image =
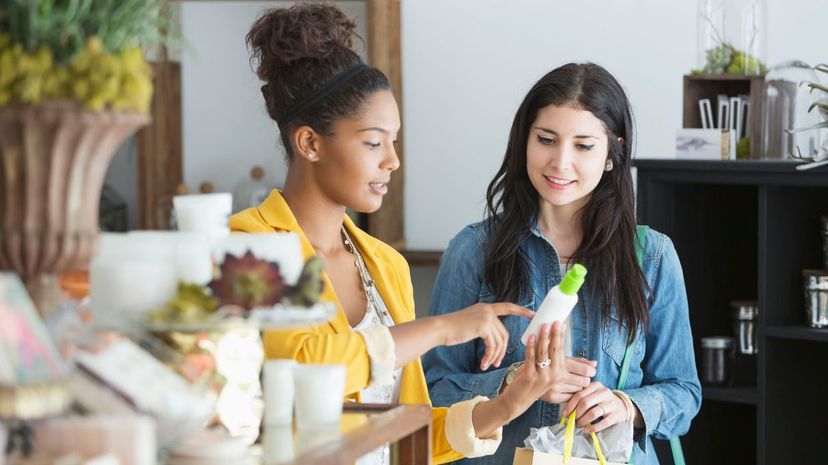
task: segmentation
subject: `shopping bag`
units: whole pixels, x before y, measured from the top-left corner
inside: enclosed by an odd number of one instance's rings
[[[561,425],[539,429],[532,428],[530,435],[525,441],[526,448],[520,448],[516,449],[513,465],[619,465],[624,462],[611,462],[606,460],[597,433],[586,434],[581,429],[576,432],[575,423],[575,411],[567,418],[562,418]],[[604,439],[605,446],[608,440],[612,441],[612,445],[610,455],[618,459],[622,457],[629,458],[632,452],[632,424],[619,424],[612,426],[613,430],[604,430],[610,433]]]

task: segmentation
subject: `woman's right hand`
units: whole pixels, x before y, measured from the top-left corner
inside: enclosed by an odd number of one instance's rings
[[[441,345],[454,345],[464,343],[477,338],[483,339],[486,349],[480,363],[481,370],[485,370],[492,366],[499,367],[505,355],[508,344],[509,334],[499,317],[513,315],[532,319],[535,313],[525,308],[511,303],[478,303],[461,310],[437,316],[431,317],[440,323],[442,338]]]
[[[563,403],[568,401],[577,392],[590,385],[592,379],[596,374],[596,370],[597,362],[581,358],[566,357],[565,363],[566,375],[555,382],[539,399],[551,403]]]
[[[547,324],[542,325],[538,335],[532,335],[527,342],[525,353],[525,361],[518,371],[516,377],[503,391],[499,396],[509,407],[513,418],[520,415],[554,386],[568,379],[567,360],[563,352],[563,345],[564,325],[556,321],[551,327]],[[549,364],[543,367],[545,360],[549,360]]]

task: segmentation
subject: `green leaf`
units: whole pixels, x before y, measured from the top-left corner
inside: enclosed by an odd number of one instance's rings
[[[802,128],[790,129],[786,129],[785,132],[789,134],[794,134],[800,132],[809,131],[822,128],[828,128],[828,120],[820,123],[810,126]]]
[[[99,36],[107,51],[116,53],[133,44],[144,44],[149,46],[174,44],[178,40],[177,33],[170,25],[170,0],[0,0],[0,31],[8,31],[13,42],[23,45],[30,53],[42,46],[49,47],[53,52],[57,63],[65,63],[81,51],[87,39],[93,36]]]
[[[828,87],[825,86],[820,84],[811,82],[807,82],[806,85],[811,88],[811,93],[815,90],[819,90],[828,93]]]
[[[821,102],[815,102],[809,106],[808,111],[810,112],[812,109],[817,108],[825,112],[828,112],[828,104],[824,103],[820,101]]]

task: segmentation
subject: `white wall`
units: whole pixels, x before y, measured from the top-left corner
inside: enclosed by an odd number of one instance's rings
[[[696,66],[696,0],[403,0],[403,85],[406,177],[405,182],[405,234],[410,249],[442,249],[463,226],[482,219],[486,186],[500,165],[513,115],[526,92],[537,79],[555,67],[570,61],[593,61],[609,69],[627,89],[637,122],[637,153],[639,157],[672,157],[674,130],[681,126],[682,76]],[[827,0],[768,0],[768,61],[770,65],[795,57],[812,64],[828,61],[828,28],[824,27],[828,12]]]
[[[682,75],[696,66],[696,0],[402,0],[403,82],[406,169],[405,192],[405,233],[411,249],[442,249],[463,226],[482,218],[485,187],[500,164],[513,114],[528,88],[544,73],[568,61],[594,61],[610,69],[628,90],[638,124],[637,156],[641,157],[671,156],[675,129],[681,125]],[[203,181],[212,181],[219,190],[229,191],[256,163],[265,167],[269,183],[282,184],[285,168],[277,127],[267,116],[259,91],[260,84],[250,66],[243,38],[261,9],[293,2],[182,2],[182,31],[191,48],[182,53],[184,178],[193,190]],[[768,0],[768,64],[796,57],[810,63],[828,62],[827,0]],[[365,36],[364,1],[342,1],[337,4],[351,16],[357,16],[360,33]]]
[[[261,85],[250,63],[245,37],[255,19],[266,8],[292,5],[292,1],[225,1],[181,2],[181,20],[182,34],[189,45],[182,52],[182,97],[184,180],[193,191],[204,181],[212,181],[218,191],[231,191],[238,182],[248,178],[251,167],[258,164],[265,168],[267,182],[276,185],[283,184],[286,166],[277,126],[268,116],[260,90]],[[349,15],[357,18],[359,35],[365,37],[364,1],[346,1],[337,4]]]

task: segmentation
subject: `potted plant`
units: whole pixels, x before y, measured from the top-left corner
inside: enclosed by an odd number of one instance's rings
[[[820,93],[823,97],[814,99],[808,110],[809,112],[817,109],[823,121],[811,126],[785,130],[789,134],[793,134],[805,131],[816,131],[828,128],[828,87],[818,82],[804,81],[799,85],[806,85],[811,89],[811,93],[816,92]],[[805,159],[811,162],[800,166],[796,169],[810,169],[828,164],[828,139],[825,139],[815,155],[806,157],[795,157]],[[820,64],[814,67],[814,70],[828,74],[828,64]]]
[[[817,126],[821,128],[828,128],[828,87],[819,83],[813,82],[807,82],[805,83],[811,90],[811,92],[817,91],[822,93],[823,97],[814,102],[809,108],[811,112],[816,107],[824,121]],[[820,64],[813,68],[816,70],[828,74],[828,64]]]
[[[12,269],[23,278],[41,313],[48,312],[48,296],[56,296],[58,273],[86,266],[96,249],[98,237],[98,208],[103,180],[112,156],[126,138],[148,123],[152,89],[151,70],[144,58],[141,47],[166,43],[171,36],[165,0],[4,0],[0,13],[0,209],[3,213],[0,223],[0,269]]]

